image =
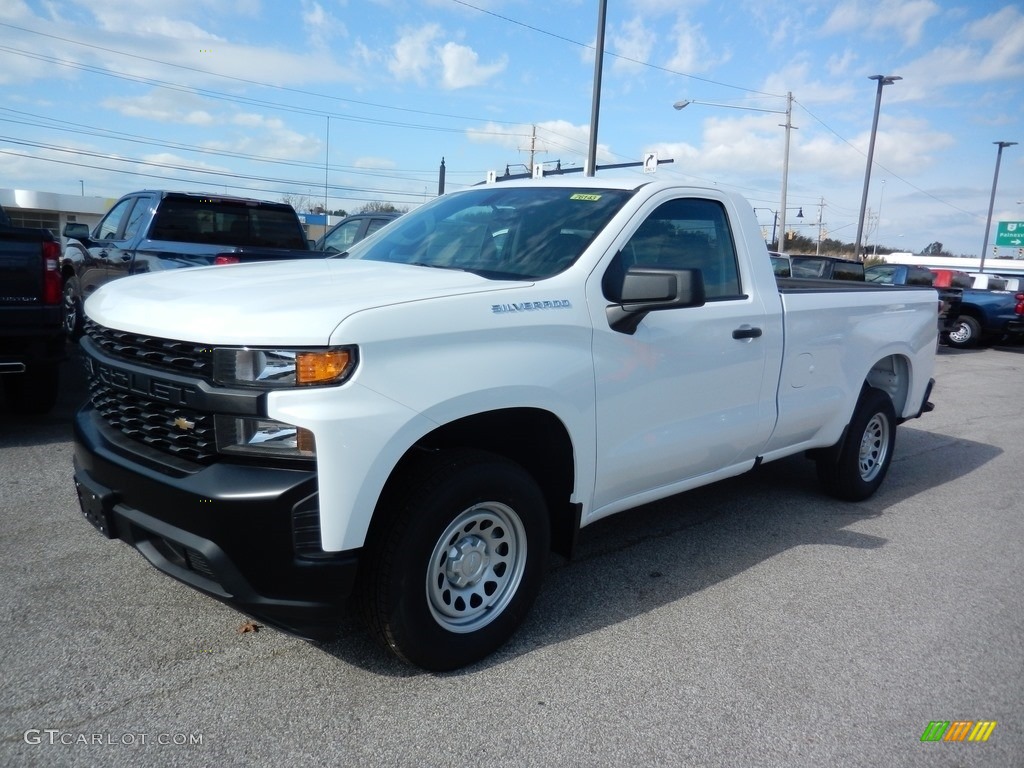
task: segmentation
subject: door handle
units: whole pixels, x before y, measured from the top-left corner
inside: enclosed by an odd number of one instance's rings
[[[744,325],[736,329],[732,333],[732,338],[737,340],[759,338],[762,334],[762,329]]]

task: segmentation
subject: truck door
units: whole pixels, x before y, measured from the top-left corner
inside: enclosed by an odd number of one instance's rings
[[[134,261],[136,254],[136,247],[138,240],[139,229],[144,223],[144,219],[149,209],[149,197],[140,196],[128,199],[133,203],[131,207],[122,218],[121,224],[106,250],[106,281],[122,278],[134,271]]]
[[[82,265],[80,273],[81,288],[83,301],[108,280],[112,250],[115,259],[119,250],[118,239],[126,218],[135,201],[135,197],[127,197],[117,202],[107,213],[94,230],[94,236],[88,242],[82,257]]]
[[[781,308],[767,310],[746,266],[741,270],[725,207],[715,199],[673,198],[655,205],[619,250],[609,269],[620,269],[635,265],[702,270],[707,300],[703,306],[650,312],[631,336],[610,328],[599,301],[591,301],[595,333],[597,463],[594,509],[754,459],[775,427],[777,374],[770,376],[769,355],[781,357],[782,333]]]

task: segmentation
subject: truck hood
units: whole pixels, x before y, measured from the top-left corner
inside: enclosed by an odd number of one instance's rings
[[[350,315],[377,307],[457,295],[497,292],[522,287],[528,283],[489,280],[469,272],[361,260],[329,259],[325,260],[226,265],[133,276],[104,285],[84,303],[87,316],[102,326],[142,334],[210,344],[243,345],[259,338],[261,344],[326,345],[334,329]]]

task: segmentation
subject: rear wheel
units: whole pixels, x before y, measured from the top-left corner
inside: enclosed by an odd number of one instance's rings
[[[386,493],[375,514],[386,516],[374,526],[367,542],[358,592],[364,617],[379,641],[399,658],[429,670],[449,670],[475,662],[497,649],[512,635],[531,606],[539,590],[551,536],[543,494],[526,470],[502,457],[478,451],[458,450],[429,455],[396,479],[393,492]]]
[[[842,440],[834,449],[823,452],[817,460],[818,477],[824,487],[831,495],[844,500],[861,501],[873,495],[884,479],[892,462],[895,441],[896,417],[890,396],[877,388],[867,388],[863,392]]]
[[[948,333],[946,337],[949,345],[956,348],[969,348],[977,346],[981,339],[982,334],[980,325],[977,320],[967,315],[958,317],[953,326]]]

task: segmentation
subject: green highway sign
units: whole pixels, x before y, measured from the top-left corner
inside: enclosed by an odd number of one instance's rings
[[[998,223],[996,238],[994,245],[1002,247],[1020,247],[1024,246],[1024,222],[1008,222],[1002,221]]]

